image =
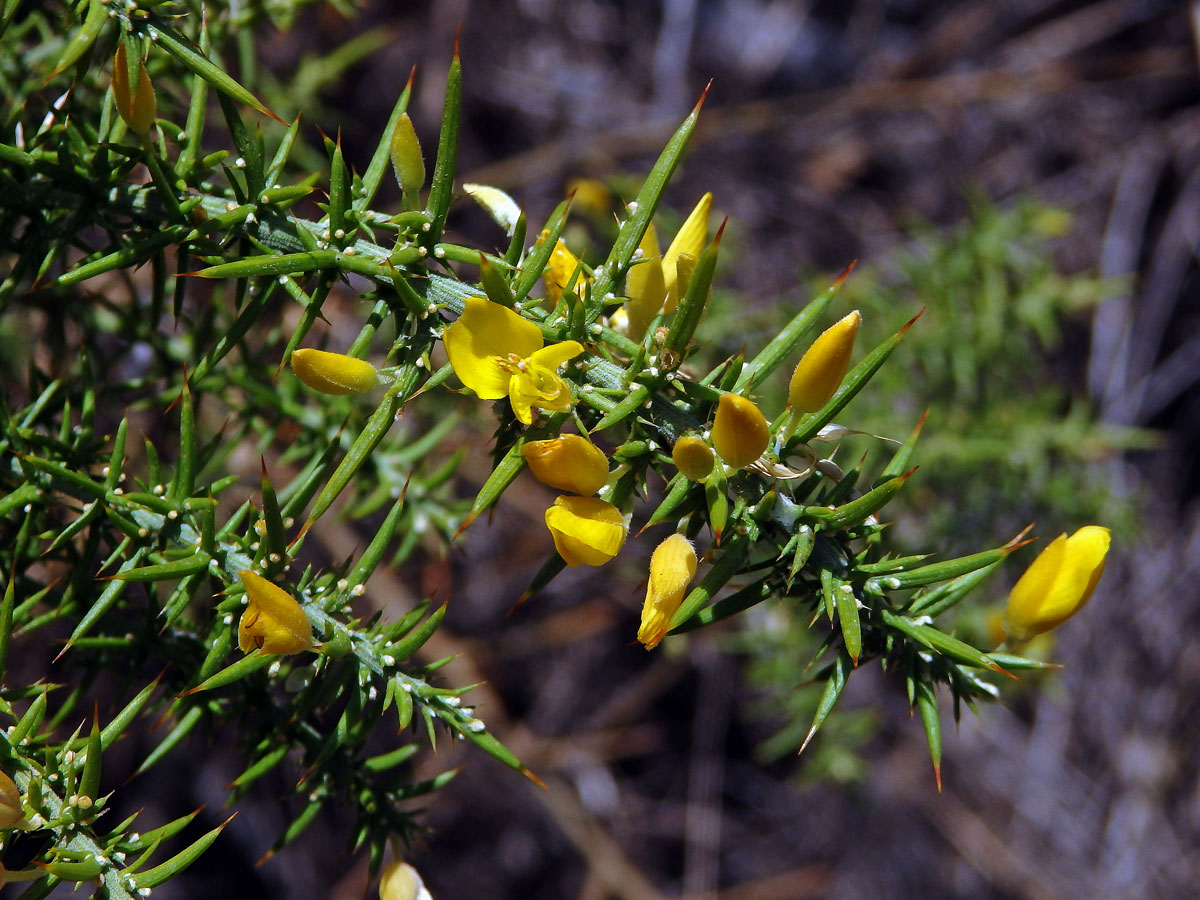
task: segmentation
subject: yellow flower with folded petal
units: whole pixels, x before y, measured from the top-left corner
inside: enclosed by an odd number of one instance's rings
[[[545,514],[546,524],[552,535],[556,549],[567,565],[572,567],[583,565],[600,566],[615,557],[622,547],[627,531],[627,525],[620,511],[612,504],[594,497],[559,496]]]
[[[466,298],[464,313],[446,330],[443,341],[450,363],[461,381],[483,399],[500,399],[508,395],[517,419],[527,425],[532,423],[532,408],[563,410],[572,404],[571,388],[556,371],[566,362],[583,352],[583,346],[575,341],[566,341],[545,347],[540,329],[511,309],[480,297]]]
[[[131,131],[139,135],[145,135],[153,125],[156,117],[156,99],[154,90],[143,61],[137,61],[137,86],[131,89],[129,65],[124,42],[118,44],[113,64],[112,86],[115,103],[119,114]]]
[[[1049,544],[1028,568],[1011,591],[1004,618],[1004,632],[1013,641],[1026,641],[1063,623],[1086,604],[1102,575],[1110,542],[1110,530],[1101,526],[1089,525],[1081,528],[1069,537],[1064,533]]]
[[[299,604],[291,594],[254,572],[243,569],[239,575],[245,587],[248,605],[240,618],[238,640],[240,650],[249,653],[257,648],[273,654],[293,654],[309,649],[313,643],[310,623]]]
[[[637,638],[649,651],[657,646],[669,629],[671,619],[679,608],[697,568],[697,556],[691,543],[680,534],[673,534],[658,545],[651,557],[649,580]]]
[[[342,354],[312,349],[296,349],[291,355],[290,364],[297,377],[308,387],[326,394],[341,395],[357,394],[368,392],[378,384],[378,375],[374,366],[364,360]]]
[[[607,482],[609,475],[608,461],[603,452],[590,441],[580,436],[569,434],[546,440],[529,441],[522,445],[521,453],[535,477],[548,486],[582,495],[593,495]]]
[[[760,458],[769,443],[769,427],[762,413],[753,401],[735,394],[726,392],[720,396],[711,433],[713,446],[726,464],[738,469],[748,466]]]
[[[789,386],[788,403],[794,413],[804,413],[819,410],[828,402],[840,385],[846,373],[861,319],[860,314],[856,309],[826,330],[812,343],[795,368]]]
[[[12,828],[23,821],[24,815],[20,792],[17,786],[11,777],[0,771],[0,829]]]
[[[714,459],[712,451],[702,439],[694,435],[685,435],[677,440],[673,447],[672,454],[672,460],[679,471],[688,479],[694,481],[701,481],[708,477],[714,466]]]

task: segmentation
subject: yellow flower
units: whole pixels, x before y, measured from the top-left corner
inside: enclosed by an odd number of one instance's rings
[[[1059,626],[1084,606],[1094,590],[1103,572],[1110,541],[1110,530],[1101,526],[1089,525],[1081,528],[1069,537],[1064,533],[1048,545],[1020,578],[1010,594],[1004,618],[1004,631],[1014,641],[1024,641]]]
[[[728,465],[741,469],[755,462],[766,449],[769,439],[769,430],[766,420],[756,404],[748,399],[732,393],[723,393],[720,398],[711,433],[712,443],[717,452]]]
[[[405,862],[395,861],[384,867],[379,886],[380,900],[432,900],[418,872]]]
[[[573,285],[574,292],[580,293],[580,284],[587,277],[579,267],[579,260],[566,246],[560,237],[551,254],[544,278],[547,300],[552,304],[556,304],[561,298],[572,275],[579,269],[580,275]],[[543,240],[548,235],[548,231],[543,231]]]
[[[518,420],[527,425],[532,422],[532,407],[560,410],[568,408],[572,401],[570,387],[556,371],[561,365],[583,352],[583,346],[575,341],[566,341],[545,347],[540,329],[509,308],[480,297],[466,298],[464,314],[444,332],[444,345],[454,371],[463,383],[483,399],[499,399],[507,395]]]
[[[795,368],[789,386],[788,404],[796,414],[820,410],[829,400],[840,385],[846,373],[861,318],[856,309],[826,330],[812,343]]]
[[[632,266],[626,278],[626,292],[628,300],[613,316],[613,327],[631,339],[640,342],[643,338],[650,324],[662,309],[667,296],[667,289],[660,248],[654,227],[649,225],[639,246],[642,254],[641,261]]]
[[[702,196],[683,224],[662,258],[662,267],[667,294],[665,309],[667,313],[674,312],[679,298],[678,274],[677,269],[680,255],[685,254],[695,259],[699,258],[707,243],[708,217],[712,201],[712,193],[708,192]]]
[[[573,210],[578,209],[595,218],[602,218],[609,217],[612,203],[612,194],[607,185],[598,179],[580,177],[570,180],[567,185],[567,192],[573,196],[572,205]]]
[[[248,605],[239,622],[239,649],[248,653],[257,648],[273,654],[293,654],[310,648],[313,642],[310,623],[299,604],[291,594],[252,571],[242,570],[239,575],[245,587]]]
[[[137,134],[142,135],[149,131],[153,125],[156,115],[156,100],[154,91],[143,61],[139,60],[137,64],[137,88],[131,92],[128,63],[124,42],[118,44],[113,65],[112,88],[118,113],[130,129]]]
[[[291,367],[299,379],[310,388],[327,394],[342,395],[365,393],[374,388],[378,382],[377,370],[370,363],[350,356],[313,349],[300,349],[293,351],[290,360]]]
[[[24,818],[20,792],[17,786],[11,777],[0,771],[0,829],[12,828],[22,822]],[[0,879],[0,884],[4,883]]]
[[[536,478],[551,487],[584,495],[594,495],[606,482],[609,475],[608,462],[603,452],[588,440],[577,435],[562,435],[553,439],[526,442],[521,449],[522,455]]]
[[[568,566],[588,565],[595,566],[603,565],[617,555],[625,540],[627,526],[621,512],[610,503],[593,497],[559,496],[545,514],[546,524],[552,535],[556,549]]]
[[[713,469],[714,461],[712,451],[702,439],[693,435],[685,435],[677,440],[672,451],[672,459],[678,470],[688,479],[694,481],[703,481]]]
[[[680,534],[673,534],[661,543],[653,552],[650,563],[650,575],[637,638],[649,650],[657,646],[670,628],[670,620],[678,609],[697,568],[697,556],[691,543]]]

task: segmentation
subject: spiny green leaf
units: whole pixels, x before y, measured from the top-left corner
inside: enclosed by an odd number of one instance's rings
[[[133,876],[132,881],[139,891],[148,888],[152,888],[174,878],[199,858],[202,853],[213,843],[233,817],[229,818],[167,861],[153,868],[140,872]]]

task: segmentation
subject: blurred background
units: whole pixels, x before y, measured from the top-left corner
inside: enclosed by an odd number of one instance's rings
[[[888,511],[903,546],[971,551],[1001,544],[1031,521],[1044,540],[1092,521],[1114,527],[1114,554],[1091,606],[1037,649],[1063,670],[1002,688],[1004,701],[953,724],[945,706],[944,791],[937,791],[919,723],[910,716],[903,683],[872,666],[855,673],[833,720],[798,759],[819,688],[805,687],[815,641],[781,604],[765,603],[739,627],[706,629],[647,653],[633,641],[649,552],[662,534],[645,534],[605,569],[568,572],[509,616],[510,609],[551,549],[541,518],[552,493],[524,478],[452,548],[371,579],[369,599],[392,613],[425,596],[453,598],[429,658],[455,654],[446,681],[472,683],[479,714],[545,783],[539,787],[481,755],[442,744],[436,767],[461,760],[465,768],[425,811],[429,831],[410,856],[436,898],[795,900],[799,898],[1187,898],[1199,895],[1200,738],[1200,531],[1197,518],[1200,349],[1200,80],[1196,75],[1200,4],[1147,0],[842,0],[379,2],[356,3],[352,16],[320,3],[254,36],[259,65],[282,86],[263,98],[280,112],[301,109],[313,147],[340,128],[349,161],[362,170],[412,66],[417,68],[412,116],[428,153],[435,146],[446,70],[459,26],[465,89],[460,178],[508,190],[539,223],[572,187],[578,192],[568,243],[585,258],[711,78],[699,128],[661,214],[669,234],[705,190],[729,225],[702,350],[711,359],[762,346],[776,327],[855,259],[839,309],[862,308],[867,348],[926,307],[925,315],[869,389],[844,412],[846,426],[900,438],[930,409],[912,488]],[[200,868],[160,889],[168,896],[362,897],[366,860],[341,857],[337,816],[315,822],[297,847],[252,868],[286,819],[265,781]],[[194,778],[151,775],[138,787],[167,816],[213,798],[238,770],[218,749],[195,745]],[[988,647],[995,613],[1033,549],[1020,554],[961,617],[959,633]],[[448,446],[465,448],[463,497],[487,475],[486,418],[465,404]],[[486,217],[464,200],[450,225],[474,241],[505,242]],[[359,538],[350,522],[319,535],[331,558],[343,558]],[[764,388],[764,407],[781,408],[783,382]],[[840,451],[846,461],[879,447],[869,440]]]

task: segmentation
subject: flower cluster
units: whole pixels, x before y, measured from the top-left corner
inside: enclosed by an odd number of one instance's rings
[[[708,240],[713,194],[703,194],[663,252],[653,220],[654,207],[683,143],[679,143],[627,209],[616,240],[603,264],[592,266],[563,239],[568,199],[528,248],[523,247],[526,225],[520,204],[496,188],[474,184],[463,187],[512,240],[503,258],[455,248],[455,262],[478,265],[478,285],[430,274],[420,291],[408,285],[406,304],[423,324],[436,312],[430,343],[440,339],[451,370],[468,395],[497,403],[496,463],[459,532],[499,497],[522,468],[559,493],[543,515],[556,553],[536,577],[530,593],[567,566],[603,566],[623,552],[637,497],[660,497],[644,526],[674,526],[652,552],[637,640],[652,650],[670,633],[710,624],[774,596],[826,617],[837,629],[818,651],[838,654],[818,677],[828,685],[810,739],[860,660],[879,656],[904,669],[937,766],[940,743],[935,687],[947,685],[956,702],[993,696],[977,672],[1037,665],[1004,649],[987,654],[939,630],[934,618],[956,604],[1022,543],[1015,539],[1001,547],[953,560],[925,562],[927,556],[895,557],[886,551],[879,513],[916,470],[908,464],[921,427],[899,446],[879,476],[867,486],[861,463],[847,471],[815,445],[859,433],[833,422],[900,342],[915,318],[851,367],[862,316],[853,309],[803,344],[830,307],[847,272],[749,359],[735,355],[704,375],[694,371],[697,327],[706,311],[724,225]],[[1013,589],[1004,623],[1011,647],[1060,624],[1085,604],[1100,577],[1108,547],[1108,530],[1092,525],[1053,541]],[[395,220],[403,234],[390,258],[393,283],[403,287],[407,252],[445,254],[450,246],[426,240],[445,220],[419,208],[425,171],[412,123],[402,115],[391,137],[390,154],[408,211]],[[285,654],[312,646],[302,611],[286,590],[244,577],[251,602],[240,628],[241,646]],[[363,394],[395,376],[360,359],[314,350],[294,351],[292,370],[307,386],[328,394]],[[756,399],[768,377],[792,360],[786,407],[766,415]],[[404,867],[395,867],[387,891],[411,890]],[[544,298],[529,296],[540,279]]]

